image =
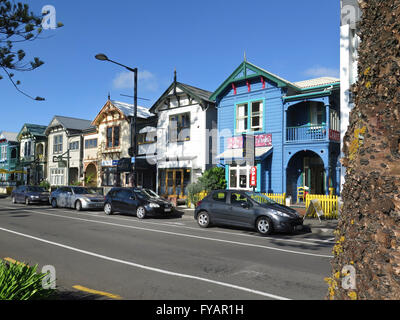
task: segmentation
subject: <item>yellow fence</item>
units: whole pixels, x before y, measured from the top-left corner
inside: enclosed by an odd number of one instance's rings
[[[193,199],[193,203],[195,206],[197,202],[202,200],[209,194],[205,191],[202,192],[194,195],[192,201]],[[187,207],[190,208],[192,204],[190,197],[188,197],[187,200]]]
[[[286,193],[280,194],[265,193],[263,194],[272,200],[280,204],[285,205],[286,201]]]
[[[311,200],[317,199],[320,203],[323,211],[324,213],[324,217],[328,219],[336,219],[338,218],[339,208],[338,196],[332,195],[317,195],[307,194],[306,197],[306,210],[307,210],[310,204]],[[314,212],[314,217],[318,217],[317,216]]]

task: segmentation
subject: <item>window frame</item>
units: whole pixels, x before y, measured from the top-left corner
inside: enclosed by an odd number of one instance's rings
[[[255,99],[243,102],[235,103],[235,113],[234,130],[235,134],[252,133],[263,133],[265,130],[265,107],[266,105],[264,97],[260,99]],[[239,117],[239,107],[241,107],[246,105],[247,115]],[[253,104],[260,103],[260,107],[258,112],[258,115],[253,115]],[[258,116],[260,119],[260,125],[255,127],[252,124],[254,118]],[[245,119],[245,126],[244,130],[239,130],[238,122]]]
[[[61,134],[56,134],[58,135],[54,135],[53,140],[53,154],[61,154],[63,151],[63,135]]]
[[[182,113],[176,114],[174,114],[169,116],[168,130],[168,142],[172,143],[190,141],[191,139],[191,113],[190,111]],[[186,135],[184,139],[181,136],[184,131],[184,130],[188,130],[188,135]],[[176,118],[176,128],[171,125],[173,123],[172,118]],[[186,124],[185,121],[182,121],[187,114],[188,118],[188,120]]]
[[[106,129],[106,149],[111,149],[120,147],[120,135],[121,131],[120,129],[120,125],[116,125],[112,126],[108,126]],[[116,128],[118,128],[118,136],[116,134]],[[109,130],[111,130],[111,138],[109,135]],[[116,140],[119,143],[117,144],[116,145]],[[116,137],[116,135],[117,136],[117,140]],[[111,141],[111,146],[110,144]]]

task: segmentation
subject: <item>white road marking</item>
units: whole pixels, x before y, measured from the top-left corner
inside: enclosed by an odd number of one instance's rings
[[[159,273],[177,277],[191,279],[209,283],[217,285],[231,288],[266,297],[278,300],[291,300],[288,298],[284,297],[240,286],[196,276],[185,274],[178,273],[166,270],[148,266],[139,264],[132,262],[114,258],[102,255],[92,252],[80,249],[40,238],[10,230],[4,228],[0,228],[0,230],[20,236],[56,246],[66,249],[84,254],[106,260],[127,265],[138,268]]]
[[[26,211],[33,212],[38,214],[67,219],[71,219],[76,220],[88,222],[108,225],[127,228],[153,232],[167,234],[176,236],[192,238],[204,240],[213,241],[231,244],[243,246],[260,248],[270,250],[288,253],[302,255],[326,258],[333,258],[333,256],[327,255],[304,252],[284,249],[255,244],[233,241],[207,237],[199,236],[183,233],[178,233],[164,230],[152,229],[130,225],[126,225],[108,222],[93,220],[86,219],[55,214],[51,213],[46,213],[38,211],[32,210],[23,210]]]

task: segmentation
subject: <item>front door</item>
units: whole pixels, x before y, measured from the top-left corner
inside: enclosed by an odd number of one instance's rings
[[[184,197],[184,169],[171,169],[166,171],[166,178],[167,194],[170,195],[174,195],[180,198]]]

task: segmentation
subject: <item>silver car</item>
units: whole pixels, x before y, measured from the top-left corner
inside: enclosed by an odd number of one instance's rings
[[[74,186],[69,186],[67,187],[61,187],[51,193],[50,198],[50,202],[53,208],[61,207],[68,208],[74,208],[78,211],[92,209],[103,209],[104,205],[104,196],[96,193],[84,187]]]

